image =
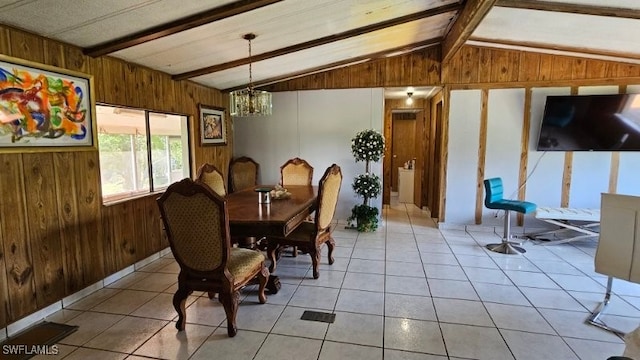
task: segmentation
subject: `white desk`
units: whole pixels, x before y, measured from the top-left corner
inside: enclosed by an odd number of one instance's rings
[[[398,190],[399,202],[404,203],[414,203],[414,169],[405,169],[401,167],[398,170]]]

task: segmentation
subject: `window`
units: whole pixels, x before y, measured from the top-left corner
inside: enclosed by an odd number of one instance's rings
[[[102,191],[103,201],[107,202],[119,200],[164,189],[170,184],[183,178],[190,177],[188,122],[186,116],[159,113],[143,110],[102,105],[96,107]]]

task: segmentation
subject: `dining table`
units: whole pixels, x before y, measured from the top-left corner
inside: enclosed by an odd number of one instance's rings
[[[287,186],[285,197],[270,197],[268,204],[261,202],[261,192],[268,191],[275,188],[275,185],[259,185],[231,193],[226,196],[230,233],[233,238],[253,238],[260,239],[271,236],[287,236],[293,231],[316,210],[318,187],[309,185]],[[270,275],[267,287],[270,292],[275,293],[281,288],[277,276]],[[254,243],[240,244],[244,246],[254,248],[258,245]]]

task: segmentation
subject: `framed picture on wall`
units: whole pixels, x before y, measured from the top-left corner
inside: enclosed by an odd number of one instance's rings
[[[225,119],[225,108],[205,105],[200,104],[199,107],[200,125],[201,141],[202,145],[227,145],[227,135]]]
[[[0,55],[0,152],[21,152],[91,150],[96,150],[95,131],[95,100],[93,94],[93,77],[86,74],[6,56]]]

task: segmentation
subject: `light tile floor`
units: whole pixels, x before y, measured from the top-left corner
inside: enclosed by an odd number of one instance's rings
[[[268,296],[267,304],[259,305],[254,287],[244,289],[237,317],[238,335],[234,338],[227,338],[225,315],[221,305],[196,292],[188,300],[186,332],[177,332],[174,326],[176,315],[171,302],[179,269],[173,258],[167,256],[74,303],[47,319],[79,325],[79,330],[61,341],[59,358],[72,359],[294,359],[298,360],[351,359],[489,359],[567,359],[600,360],[624,353],[624,343],[620,338],[583,322],[603,296],[607,278],[594,272],[593,257],[596,247],[595,240],[545,247],[526,242],[527,253],[521,256],[496,254],[485,250],[483,244],[499,241],[499,235],[480,231],[438,230],[426,213],[414,207],[396,203],[386,210],[379,231],[365,234],[339,228],[333,232],[337,244],[335,265],[326,265],[326,251],[319,279],[312,279],[309,256],[303,254],[295,258],[286,255],[281,259],[276,274],[281,278],[282,288],[278,294]],[[640,324],[640,286],[616,280],[613,289],[617,292],[605,321],[630,331]],[[300,320],[303,310],[334,312],[336,316],[334,324]]]

